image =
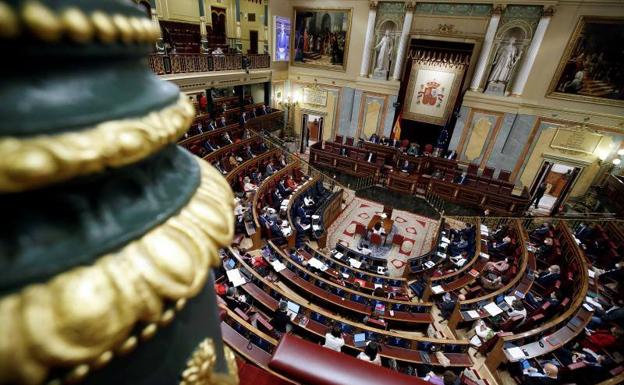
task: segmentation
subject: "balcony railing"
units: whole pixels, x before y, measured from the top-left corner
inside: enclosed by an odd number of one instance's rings
[[[239,54],[214,55],[194,54],[176,54],[164,55],[152,54],[149,58],[149,64],[153,72],[159,75],[170,74],[220,71],[231,71],[243,69],[243,57],[247,57],[249,64],[249,69],[261,69],[270,67],[270,55],[266,54],[249,54],[245,55]]]

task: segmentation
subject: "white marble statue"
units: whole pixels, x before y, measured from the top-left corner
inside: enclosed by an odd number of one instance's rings
[[[384,35],[378,44],[375,48],[375,50],[379,50],[376,63],[375,70],[378,71],[389,71],[390,60],[392,53],[392,49],[393,41],[389,30],[386,30]]]
[[[518,49],[514,44],[516,40],[515,38],[511,37],[506,45],[501,46],[496,53],[493,63],[493,68],[490,74],[489,81],[492,82],[498,82],[507,83],[512,75],[514,68],[520,57],[520,53]]]

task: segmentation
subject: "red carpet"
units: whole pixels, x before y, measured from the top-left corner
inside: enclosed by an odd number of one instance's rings
[[[291,383],[283,380],[264,370],[253,365],[238,361],[240,385],[291,385]]]

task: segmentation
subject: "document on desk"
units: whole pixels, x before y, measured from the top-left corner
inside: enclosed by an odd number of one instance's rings
[[[510,348],[505,349],[507,353],[512,359],[512,360],[517,361],[525,358],[526,356],[520,347],[512,347]]]
[[[516,298],[515,296],[505,296],[504,299],[506,303],[510,306],[512,306],[513,301],[517,299]]]
[[[489,254],[481,252],[480,253],[479,255],[484,258],[487,259],[491,258],[490,257]]]
[[[441,285],[435,285],[437,286],[432,286],[431,289],[434,295],[435,294],[439,294],[443,292],[444,292],[444,290]]]
[[[423,264],[428,268],[433,268],[431,267],[435,266],[435,263],[432,261],[428,261]]]
[[[233,285],[235,287],[239,286],[246,283],[245,279],[244,278],[241,274],[239,269],[231,269],[233,270],[229,270],[226,272],[228,279]]]
[[[360,268],[361,266],[361,262],[352,258],[349,258],[349,263],[351,267]]]
[[[332,253],[333,257],[340,260],[342,259],[343,255],[342,253],[336,251],[335,253]]]
[[[501,314],[503,311],[496,303],[492,302],[484,306],[484,308],[490,315],[491,316],[495,316]]]
[[[468,316],[472,319],[476,319],[480,317],[478,312],[474,310],[468,310],[467,312]]]
[[[279,272],[285,269],[286,269],[286,267],[282,262],[278,260],[274,260],[271,264],[276,272]]]
[[[443,236],[442,238],[441,236],[441,241],[444,243],[448,244],[450,243],[450,239],[447,239],[449,238]]]

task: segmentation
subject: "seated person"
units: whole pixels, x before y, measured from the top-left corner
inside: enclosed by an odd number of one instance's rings
[[[409,162],[410,161],[406,159],[403,164],[401,168],[401,171],[404,172],[409,173],[413,171],[414,167],[414,165]]]
[[[546,237],[536,252],[536,256],[541,259],[547,258],[551,253],[552,252],[553,244],[553,239],[549,237]]]
[[[265,172],[266,177],[272,176],[275,172],[275,170],[274,166],[273,161],[269,161],[269,162],[266,167]]]
[[[369,248],[367,244],[363,244],[361,248],[358,248],[359,253],[365,256],[369,256],[372,252]]]
[[[307,195],[305,195],[303,199],[304,205],[306,207],[310,207],[314,205],[315,203],[313,199]]]
[[[603,349],[618,349],[624,347],[624,330],[618,326],[613,326],[608,329],[599,329],[595,330],[585,329],[586,335],[585,339],[581,341],[581,345],[586,348],[596,351]]]
[[[277,210],[279,210],[280,209],[283,198],[283,197],[279,191],[278,189],[274,189],[272,192],[273,207]]]
[[[557,265],[551,265],[548,270],[539,274],[536,281],[540,286],[547,287],[555,283],[560,277],[560,267]]]
[[[382,227],[380,222],[378,222],[373,226],[372,233],[374,234],[381,235],[385,235],[385,229]]]
[[[548,222],[544,222],[542,225],[536,228],[531,232],[531,236],[541,239],[547,235],[550,231],[550,226]]]
[[[454,179],[454,182],[461,185],[461,184],[465,184],[467,181],[467,173],[468,172],[464,171]]]
[[[274,315],[270,322],[279,338],[285,333],[287,333],[291,331],[293,327],[291,323],[291,319],[287,313],[288,303],[287,301],[280,301],[278,310],[276,310]]]
[[[485,271],[495,271],[499,273],[503,273],[508,270],[510,266],[508,262],[508,258],[504,258],[506,259],[496,262],[491,261],[487,262],[484,268]]]
[[[452,241],[449,248],[451,252],[451,254],[455,255],[460,254],[468,249],[469,245],[469,244],[465,236],[462,235],[459,240],[460,241]]]
[[[494,231],[490,233],[490,237],[496,241],[494,242],[502,242],[506,234],[507,234],[508,228],[506,225],[499,225]]]
[[[309,225],[311,216],[307,213],[304,207],[304,204],[299,204],[296,209],[296,217],[299,218],[302,224]]]
[[[381,347],[374,341],[367,342],[367,344],[364,351],[359,353],[357,357],[359,359],[376,365],[381,366],[381,359],[378,353],[381,351]]]
[[[377,143],[379,142],[379,138],[377,134],[376,135],[375,133],[370,136],[369,141],[373,143]]]
[[[221,162],[217,160],[217,161],[212,162],[212,166],[216,168],[217,170],[223,174],[227,174],[227,170],[226,172],[222,167],[220,163]]]
[[[286,197],[290,195],[292,191],[286,186],[286,181],[283,179],[282,178],[279,182],[277,187],[280,193],[283,197]]]
[[[485,272],[481,276],[480,281],[481,279],[481,284],[483,288],[490,291],[494,291],[499,289],[503,286],[502,277],[498,272],[490,270]]]
[[[586,243],[586,241],[590,238],[592,234],[592,230],[588,224],[583,222],[581,222],[577,229],[574,232],[575,235],[581,242]]]
[[[294,191],[298,186],[297,184],[292,177],[292,176],[288,175],[286,181],[286,186],[292,191]]]
[[[522,321],[526,318],[527,312],[521,299],[514,299],[510,307],[507,312],[507,315],[511,318],[518,316],[520,316]]]
[[[450,293],[445,293],[442,298],[442,302],[438,303],[438,306],[440,310],[440,314],[444,320],[448,320],[453,312],[456,305],[457,301],[463,301],[467,298],[462,294],[459,294],[455,301]]]
[[[531,367],[529,362],[525,360],[521,362],[523,370],[523,380],[522,385],[555,385],[559,384],[558,371],[558,367],[551,363],[546,363],[543,368],[543,374],[537,368]]]
[[[456,374],[449,370],[446,370],[441,377],[436,374],[430,370],[424,378],[424,380],[432,384],[437,385],[458,385],[459,383],[458,381],[459,379]]]
[[[250,194],[256,191],[258,187],[252,183],[250,178],[247,176],[245,176],[243,180],[244,185],[243,186],[244,192],[249,195]]]
[[[292,233],[292,229],[289,224],[287,220],[282,220],[281,225],[281,231],[284,237],[289,237]]]
[[[325,341],[323,346],[327,348],[335,351],[340,352],[342,347],[346,344],[342,337],[342,333],[340,328],[338,325],[334,325],[331,330],[331,331],[325,334]]]
[[[562,299],[562,293],[558,290],[553,290],[547,298],[543,298],[535,295],[531,292],[527,293],[524,299],[526,302],[534,308],[538,308],[542,307],[545,303],[550,302],[550,309],[555,309],[560,303]]]
[[[225,142],[225,143],[229,144],[233,144],[233,142],[230,137],[228,133],[224,133],[222,136],[222,138]]]
[[[487,325],[483,319],[481,319],[476,322],[475,331],[475,336],[478,337],[470,340],[472,345],[478,347],[496,335],[495,331]]]
[[[492,243],[492,247],[490,249],[496,252],[501,253],[507,251],[511,244],[511,239],[509,236],[505,236],[502,241],[503,242],[497,243],[499,242],[494,242]]]
[[[231,168],[234,168],[240,165],[240,161],[243,159],[238,158],[233,154],[235,153],[230,152],[230,154],[228,160],[231,166]]]
[[[286,167],[287,163],[284,155],[283,153],[279,156],[277,164],[280,169]]]
[[[221,116],[220,121],[219,119],[220,125],[220,127],[226,127],[227,125],[226,119],[225,116]]]
[[[239,294],[235,287],[229,287],[227,290],[225,298],[224,298],[227,304],[230,309],[234,309],[237,307],[245,312],[249,310],[250,306],[247,302],[247,297],[243,294]]]
[[[420,154],[420,152],[419,145],[415,143],[411,143],[408,149],[407,150],[407,154],[413,156],[419,156]]]

